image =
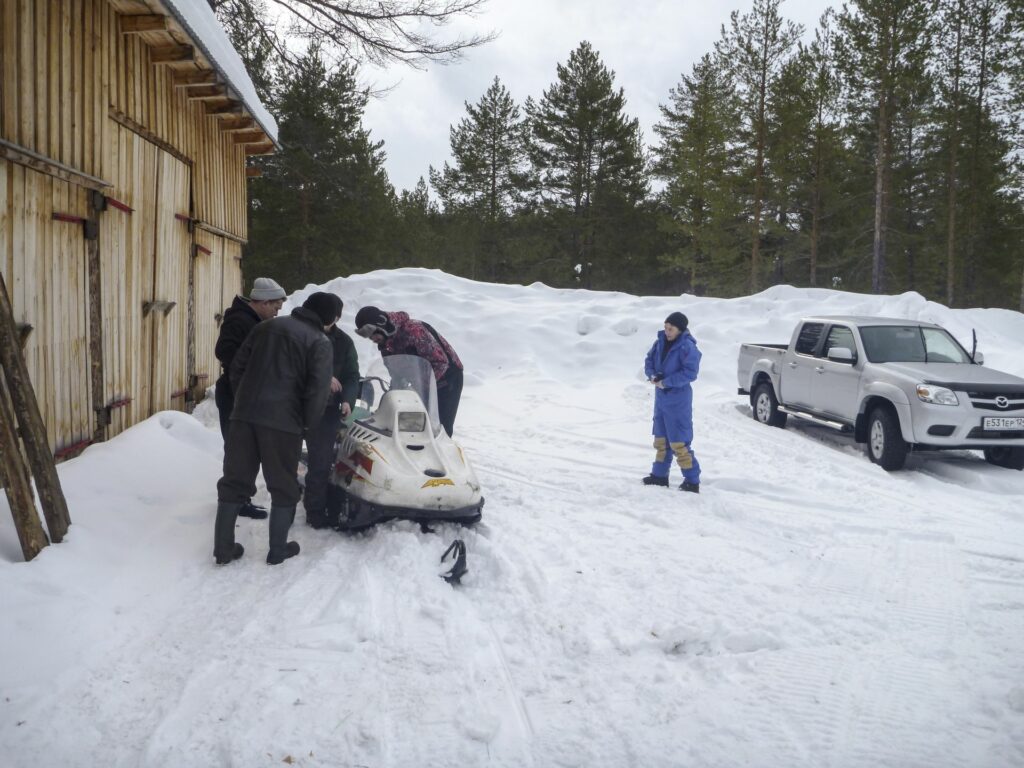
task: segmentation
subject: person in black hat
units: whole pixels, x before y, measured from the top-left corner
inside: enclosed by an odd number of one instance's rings
[[[436,379],[439,420],[449,436],[453,435],[454,423],[460,401],[463,384],[463,365],[450,344],[428,323],[412,319],[404,312],[386,312],[374,306],[365,306],[357,312],[355,320],[356,333],[377,343],[382,356],[398,354],[410,354],[424,358],[430,363]]]
[[[642,480],[645,485],[667,486],[673,456],[683,473],[683,483],[679,486],[681,490],[699,493],[701,468],[691,447],[693,436],[691,383],[697,379],[701,355],[694,338],[688,331],[688,318],[681,312],[673,312],[665,320],[664,327],[645,359],[645,372],[648,379],[655,387],[655,399],[653,430],[656,457],[650,474]]]
[[[323,327],[333,350],[333,373],[327,406],[318,423],[308,431],[305,438],[308,454],[308,467],[303,498],[307,524],[314,528],[334,527],[338,524],[339,508],[329,500],[329,475],[335,460],[335,443],[342,419],[349,416],[359,393],[360,377],[357,352],[353,340],[336,325],[342,314],[343,302],[337,295],[320,292],[312,294],[303,306],[320,301],[319,296],[327,296],[334,308],[332,321]]]
[[[225,453],[223,475],[217,485],[218,504],[215,528],[214,556],[217,564],[227,564],[244,555],[243,547],[234,540],[235,521],[243,505],[256,491],[255,481],[261,466],[272,501],[270,514],[268,563],[276,565],[299,553],[299,543],[286,540],[300,496],[297,472],[304,432],[316,426],[322,416],[331,387],[332,349],[323,329],[336,320],[336,305],[326,293],[308,300],[288,316],[271,319],[257,325],[235,356],[230,373],[235,400]]]

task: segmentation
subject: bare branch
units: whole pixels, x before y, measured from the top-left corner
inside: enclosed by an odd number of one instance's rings
[[[382,65],[400,62],[420,69],[429,62],[445,64],[458,60],[467,50],[488,43],[497,36],[493,32],[445,38],[440,31],[459,16],[477,16],[488,0],[265,0],[276,9],[275,15],[294,36],[323,41],[344,59]],[[211,6],[223,16],[245,14],[265,19],[258,11],[259,0],[210,0]],[[265,21],[260,33],[284,61],[294,62],[294,55],[289,52],[286,36]]]

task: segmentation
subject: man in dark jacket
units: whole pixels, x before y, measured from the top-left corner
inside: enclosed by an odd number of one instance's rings
[[[330,471],[335,461],[335,443],[341,420],[350,414],[359,393],[360,379],[357,353],[352,339],[335,325],[342,315],[343,303],[337,295],[317,292],[311,295],[303,306],[327,296],[335,308],[335,319],[324,327],[325,333],[333,348],[333,374],[327,406],[317,425],[306,434],[308,463],[303,500],[307,524],[314,528],[334,527],[337,523],[339,510],[328,500]]]
[[[454,423],[460,401],[463,384],[463,365],[450,344],[427,323],[411,319],[406,312],[385,312],[373,306],[366,306],[359,310],[355,319],[356,330],[358,334],[375,342],[382,355],[409,354],[424,358],[431,364],[436,380],[439,419],[449,436],[453,435]]]
[[[235,521],[244,503],[256,492],[255,481],[261,466],[271,497],[268,564],[278,564],[299,553],[299,544],[286,539],[301,494],[296,475],[304,431],[316,426],[323,412],[330,389],[332,350],[322,327],[333,321],[335,308],[331,301],[321,301],[293,310],[290,316],[271,319],[256,326],[236,354],[229,374],[235,398],[224,461],[223,477],[219,480],[214,555],[218,564],[226,564],[243,555],[242,546],[234,541]]]
[[[249,297],[236,296],[231,306],[225,311],[215,349],[216,358],[222,363],[222,373],[215,383],[215,401],[218,408],[221,431],[226,445],[234,399],[229,373],[235,355],[251,332],[260,321],[276,317],[287,296],[283,288],[271,278],[256,278]],[[266,510],[247,501],[239,514],[261,520],[267,516]]]

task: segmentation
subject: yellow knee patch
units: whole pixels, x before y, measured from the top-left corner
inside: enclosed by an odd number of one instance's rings
[[[686,470],[693,468],[693,458],[686,443],[672,443],[671,448],[676,458],[678,464],[681,469]]]
[[[656,462],[661,462],[665,460],[667,443],[666,438],[662,437],[656,437],[653,444],[656,451]]]

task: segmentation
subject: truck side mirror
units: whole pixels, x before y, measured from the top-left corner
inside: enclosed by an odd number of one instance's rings
[[[974,355],[974,363],[978,365],[984,365],[984,356],[982,352],[976,351]]]
[[[828,350],[827,358],[832,361],[851,364],[855,363],[855,357],[853,352],[849,348],[843,347],[833,347]]]

